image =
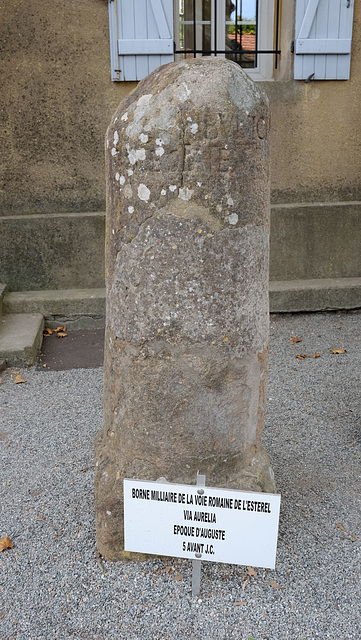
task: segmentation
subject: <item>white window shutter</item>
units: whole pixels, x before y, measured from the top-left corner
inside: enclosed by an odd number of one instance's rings
[[[342,80],[349,79],[350,73],[351,48],[354,0],[296,0],[295,50],[294,63],[294,79],[306,79],[312,76],[316,80]]]
[[[111,0],[108,2],[109,14],[110,45],[112,80],[119,81],[139,81],[161,65],[174,61],[173,30],[173,2],[169,0]]]

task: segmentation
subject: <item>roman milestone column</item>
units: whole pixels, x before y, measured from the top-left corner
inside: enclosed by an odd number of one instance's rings
[[[185,61],[160,68],[147,77],[119,106],[106,135],[107,182],[106,280],[107,286],[107,316],[104,373],[104,429],[97,435],[95,450],[97,547],[108,560],[126,557],[123,548],[123,477],[153,480],[163,477],[170,482],[194,484],[198,470],[206,476],[208,486],[274,492],[273,474],[261,442],[265,411],[268,359],[269,158],[269,110],[267,98],[239,66],[224,59],[212,57]]]

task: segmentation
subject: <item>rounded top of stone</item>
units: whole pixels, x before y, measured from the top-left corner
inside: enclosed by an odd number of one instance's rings
[[[137,103],[137,107],[142,106],[146,101],[151,102],[160,98],[165,108],[178,110],[183,108],[202,109],[207,105],[220,112],[225,112],[233,105],[247,115],[259,110],[260,105],[266,118],[269,104],[267,96],[254,82],[239,65],[224,58],[216,57],[202,57],[168,64],[157,69],[140,82],[136,90],[123,103],[122,108]]]
[[[254,82],[241,67],[237,64],[224,58],[210,57],[193,60],[185,64],[184,67],[190,74],[196,76],[201,83],[209,97],[222,95],[227,89],[233,102],[240,107],[249,106],[260,101],[260,94]]]
[[[224,58],[212,56],[185,60],[162,67],[148,77],[153,78],[157,85],[167,86],[174,84],[173,97],[180,102],[189,102],[197,106],[203,105],[208,102],[215,107],[220,106],[225,100],[229,100],[239,109],[250,112],[261,103],[268,105],[268,99],[265,93],[258,88],[254,82],[239,65]]]

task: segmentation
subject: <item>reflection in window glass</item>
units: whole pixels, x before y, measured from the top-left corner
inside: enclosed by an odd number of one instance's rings
[[[257,57],[255,51],[257,47],[257,26],[258,0],[177,0],[178,14],[176,21],[176,34],[180,34],[176,49],[181,52],[181,58],[205,55],[222,55],[247,68],[255,68],[257,64]]]
[[[242,67],[253,68],[257,65],[256,55],[254,52],[257,48],[257,0],[226,0],[226,51],[237,51],[231,54],[227,53],[226,57],[238,62]]]

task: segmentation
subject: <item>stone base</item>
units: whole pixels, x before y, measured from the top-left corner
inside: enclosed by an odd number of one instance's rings
[[[145,554],[124,551],[123,478],[120,473],[120,467],[115,454],[110,460],[109,453],[109,444],[103,431],[99,431],[96,437],[95,444],[95,457],[97,461],[95,473],[95,488],[97,547],[98,551],[106,560],[143,561],[151,557]],[[255,450],[255,447],[251,447],[243,459],[237,471],[233,469],[227,477],[220,478],[217,487],[242,491],[250,491],[270,493],[276,493],[276,488],[274,476],[267,454],[264,449]],[[184,479],[175,479],[166,478],[167,481],[195,485],[196,479],[196,471],[185,470]],[[199,473],[205,473],[207,482],[207,471],[202,465],[202,460],[199,460]],[[149,482],[158,478],[148,477]]]

